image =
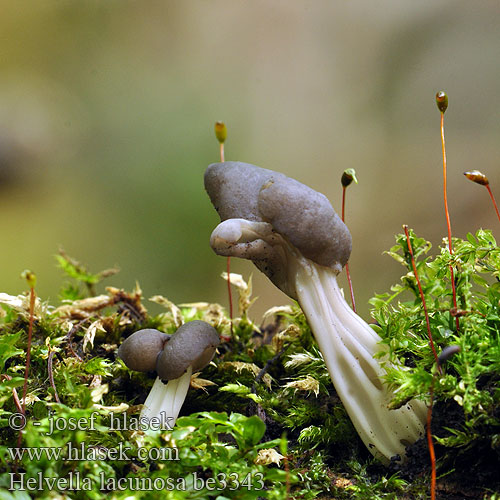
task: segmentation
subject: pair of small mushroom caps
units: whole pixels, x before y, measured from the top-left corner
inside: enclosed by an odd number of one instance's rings
[[[211,361],[220,342],[219,334],[211,325],[203,321],[197,320],[183,324],[172,336],[155,329],[145,329],[135,332],[122,343],[118,351],[118,355],[129,369],[142,372],[156,371],[158,376],[144,404],[141,416],[147,419],[157,418],[166,423],[170,426],[174,424],[189,388],[192,373],[202,370]]]

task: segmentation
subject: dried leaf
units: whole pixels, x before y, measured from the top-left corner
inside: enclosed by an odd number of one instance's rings
[[[318,359],[308,353],[297,353],[289,355],[289,360],[285,362],[285,368],[293,368],[299,366],[303,364],[310,363]]]
[[[335,477],[333,481],[332,481],[335,486],[335,487],[344,489],[350,487],[354,485],[354,483],[348,479],[338,476],[340,477]]]
[[[91,324],[84,335],[83,340],[83,351],[86,352],[86,348],[89,343],[93,349],[95,336],[98,330],[104,332],[106,332],[102,324],[102,320],[98,319]]]
[[[108,393],[109,388],[107,384],[103,384],[94,388],[91,392],[91,398],[94,403],[98,403],[102,398],[104,394]]]
[[[247,311],[251,306],[257,299],[251,299],[252,289],[252,276],[249,277],[248,283],[245,282],[242,275],[234,273],[229,273],[229,279],[230,283],[238,289],[239,297],[239,311],[241,316],[246,316]],[[226,282],[228,278],[227,272],[222,272],[221,276]]]
[[[33,393],[28,393],[27,395],[26,393],[25,404],[27,407],[35,402],[40,401],[40,399]],[[21,403],[23,402],[23,398],[20,398]]]
[[[114,304],[114,299],[107,295],[98,295],[100,296],[91,297],[74,301],[69,304],[65,304],[53,310],[51,314],[56,315],[62,318],[84,319],[90,317],[94,312]]]
[[[279,466],[281,462],[285,457],[279,453],[274,449],[260,449],[254,461],[255,465],[268,465],[274,463]]]
[[[119,289],[112,287],[107,287],[106,289],[112,296],[114,303],[123,302],[127,307],[126,312],[131,316],[135,316],[135,319],[145,319],[148,310],[142,305],[142,291],[137,281],[135,288],[131,293],[126,293],[123,289]]]
[[[192,375],[190,385],[195,389],[200,389],[206,392],[208,392],[205,388],[205,387],[217,385],[213,382],[209,380],[198,378],[199,373],[201,372],[198,372]]]
[[[126,411],[129,409],[129,405],[125,403],[121,403],[120,405],[116,406],[105,406],[98,404],[94,404],[93,407],[97,409],[103,410],[115,413],[121,413]]]
[[[205,302],[195,302],[191,303],[183,303],[178,305],[178,307],[183,308],[191,308],[197,310],[203,310],[208,308],[210,304],[211,303]]]
[[[179,304],[179,307],[192,309],[187,315],[190,316],[194,316],[199,311],[203,313],[203,317],[202,319],[210,324],[215,328],[222,330],[227,330],[229,331],[231,323],[230,319],[225,314],[224,309],[219,303],[197,302],[192,303],[185,303]]]
[[[98,375],[94,375],[89,385],[89,388],[93,388],[98,387],[102,384],[102,376]]]
[[[293,381],[285,384],[284,388],[291,388],[297,390],[305,391],[314,392],[316,398],[319,394],[319,390],[320,386],[319,381],[312,377],[308,375],[306,378]]]
[[[181,310],[172,302],[166,298],[160,295],[155,295],[149,299],[150,301],[161,305],[167,309],[170,313],[175,327],[179,328],[183,324],[183,320]]]
[[[25,316],[29,314],[30,304],[30,299],[28,295],[22,295],[14,296],[4,293],[0,293],[0,304],[3,304],[21,313]],[[41,316],[42,310],[40,298],[36,297],[35,300],[34,317],[37,318]]]
[[[248,285],[244,280],[242,276],[242,275],[234,273],[230,273],[229,277],[230,281],[231,284],[239,289],[244,291],[248,290]],[[221,276],[226,282],[228,276],[227,272],[223,272],[222,271]]]
[[[300,329],[297,325],[291,324],[284,330],[274,335],[271,341],[271,345],[276,353],[280,351],[283,347],[285,342],[294,339],[300,335]]]
[[[284,305],[286,306],[276,306],[269,309],[265,312],[263,316],[263,320],[265,320],[269,317],[286,314],[293,314],[293,310],[292,306],[288,305]]]
[[[24,307],[27,297],[22,295],[14,296],[4,293],[0,293],[0,303],[6,305],[11,308],[22,311],[26,307]]]

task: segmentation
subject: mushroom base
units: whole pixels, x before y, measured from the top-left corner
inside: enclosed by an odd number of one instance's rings
[[[155,418],[162,422],[166,422],[169,429],[174,426],[181,408],[183,404],[190,386],[192,372],[192,368],[190,365],[185,373],[180,377],[176,379],[170,380],[165,384],[159,377],[157,377],[148,396],[145,401],[140,417],[149,420]]]
[[[386,463],[396,456],[404,460],[406,447],[423,435],[426,415],[426,407],[423,401],[413,400],[397,410],[388,408],[392,395],[383,380],[385,372],[380,363],[380,359],[374,359],[374,355],[385,348],[380,343],[380,337],[358,316],[352,310],[345,300],[338,286],[335,271],[318,265],[302,257],[298,266],[295,284],[299,301],[320,348],[334,386],[353,424],[364,443],[373,455]]]

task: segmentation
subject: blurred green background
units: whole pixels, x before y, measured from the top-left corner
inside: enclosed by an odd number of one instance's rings
[[[225,284],[219,277],[226,260],[213,254],[207,240],[219,220],[203,189],[203,172],[208,164],[218,160],[218,146],[212,129],[216,119],[225,121],[229,129],[225,158],[245,161],[286,173],[326,194],[339,212],[341,195],[340,176],[344,168],[355,167],[360,183],[348,189],[347,222],[353,236],[351,272],[360,313],[367,317],[367,298],[398,280],[402,269],[384,253],[404,222],[437,245],[446,233],[443,205],[439,114],[433,98],[437,90],[446,89],[451,102],[445,119],[448,155],[449,201],[453,233],[461,237],[482,227],[491,227],[500,236],[500,228],[485,189],[466,180],[461,173],[477,167],[488,175],[494,192],[500,197],[500,47],[498,2],[384,0],[376,2],[366,0],[334,1],[260,0],[96,1],[45,0],[37,2],[1,1],[0,34],[0,210],[1,216],[0,291],[16,294],[27,288],[19,274],[27,267],[38,273],[38,294],[55,301],[64,278],[53,257],[60,246],[95,271],[118,265],[122,272],[108,282],[130,290],[138,279],[146,297],[161,293],[176,302],[207,300],[226,304]],[[261,297],[252,310],[255,320],[269,307],[289,300],[248,263],[233,259],[233,271],[247,275],[254,270],[254,293]]]

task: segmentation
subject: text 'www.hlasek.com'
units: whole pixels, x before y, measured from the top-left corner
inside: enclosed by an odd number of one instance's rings
[[[249,489],[259,490],[264,489],[264,475],[258,472],[241,475],[234,473],[219,473],[209,478],[203,473],[192,472],[182,477],[140,477],[133,475],[122,477],[116,477],[101,471],[96,475],[87,476],[76,470],[71,470],[63,477],[50,477],[41,472],[29,475],[16,467],[15,472],[10,472],[8,490],[33,491],[55,490],[60,492],[101,490],[106,491],[126,490],[137,491],[171,491],[175,490],[192,491],[215,491]],[[62,446],[24,447],[12,447],[6,449],[8,459],[15,464],[20,464],[25,458],[31,462],[63,462],[68,465],[80,462],[159,462],[180,461],[180,449],[176,447],[130,447],[121,442],[116,447],[107,447],[92,443],[68,441]],[[157,418],[147,419],[143,417],[127,418],[127,414],[115,415],[111,413],[105,427],[110,431],[157,431],[172,430],[172,419],[163,413]],[[77,418],[49,417],[49,424],[45,435],[50,436],[55,432],[68,431],[103,431],[102,423],[98,423],[99,413],[95,412],[88,417]],[[13,413],[9,419],[9,426],[16,431],[22,431],[26,425],[26,417],[21,413]],[[34,427],[41,423],[33,421]]]

